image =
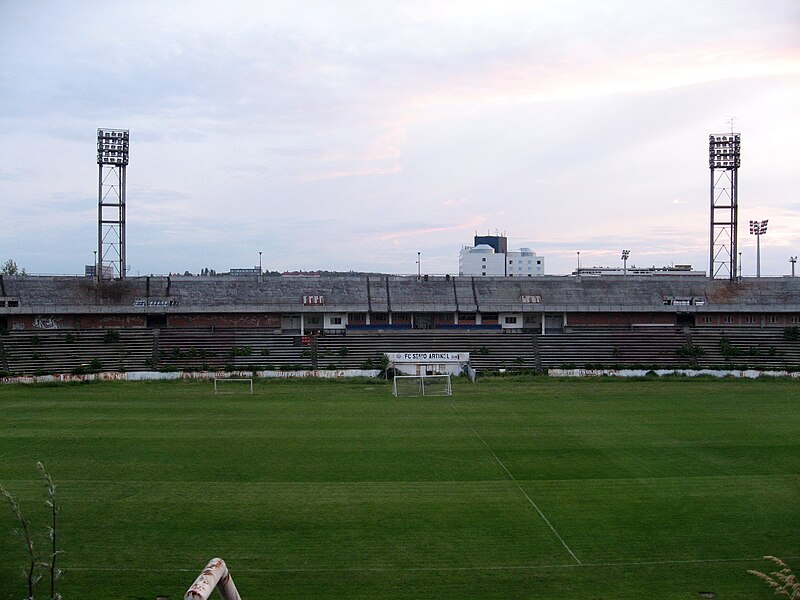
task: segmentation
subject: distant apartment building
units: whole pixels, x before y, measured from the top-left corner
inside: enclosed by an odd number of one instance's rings
[[[507,250],[507,238],[503,236],[474,236],[474,246],[464,246],[459,253],[459,275],[464,276],[524,277],[531,277],[544,275],[544,257],[538,255],[529,248],[522,248],[512,251]]]
[[[571,275],[600,276],[612,275],[644,276],[686,276],[705,277],[707,272],[703,271],[693,270],[691,265],[678,265],[659,267],[652,266],[650,267],[641,267],[631,266],[626,268],[618,267],[584,267],[573,271]]]

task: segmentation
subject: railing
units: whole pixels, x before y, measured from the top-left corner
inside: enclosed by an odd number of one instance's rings
[[[219,591],[222,600],[242,600],[237,590],[224,561],[219,558],[213,558],[206,566],[189,589],[184,596],[184,600],[207,600],[215,588]]]

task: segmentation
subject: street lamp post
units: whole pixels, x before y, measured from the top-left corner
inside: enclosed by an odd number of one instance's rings
[[[768,220],[759,221],[755,220],[750,220],[750,234],[756,235],[757,243],[757,269],[756,276],[760,279],[760,237],[767,233]]]
[[[418,279],[421,278],[421,252],[417,251],[418,257],[417,262],[418,270]]]
[[[738,273],[738,280],[740,280],[741,282],[742,276],[742,252],[738,252],[738,261],[737,265]]]
[[[580,270],[581,266],[580,261],[580,251],[577,251],[577,274],[580,275]]]
[[[627,276],[627,261],[630,255],[630,250],[622,250],[622,254],[621,258],[623,261],[623,275]]]
[[[794,257],[790,257],[791,269],[791,276],[795,278],[795,264],[797,260],[797,256],[792,256]]]

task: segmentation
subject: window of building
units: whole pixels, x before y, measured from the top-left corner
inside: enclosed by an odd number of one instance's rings
[[[756,323],[756,317],[752,315],[747,315],[745,318],[745,323],[748,324],[752,324]]]
[[[517,322],[517,317],[515,316],[506,316],[505,319],[505,323],[508,324],[516,324]]]
[[[711,324],[712,322],[712,317],[707,315],[706,315],[702,317],[702,323],[707,324]]]
[[[342,318],[340,317],[332,317],[331,320],[331,324],[336,325],[341,325],[342,323]]]
[[[767,322],[771,324],[777,324],[778,322],[778,317],[775,315],[771,315],[767,317]]]
[[[735,321],[734,320],[733,316],[729,315],[728,315],[724,317],[723,322],[726,324],[731,324]]]
[[[800,323],[800,317],[796,316],[792,316],[791,319],[791,323],[793,324],[797,324],[799,321]]]

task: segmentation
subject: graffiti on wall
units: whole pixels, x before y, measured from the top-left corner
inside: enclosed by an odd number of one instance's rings
[[[165,299],[147,298],[149,299],[136,298],[132,304],[136,307],[156,307],[160,308],[167,307],[179,306],[179,300],[175,299]]]
[[[61,317],[45,316],[36,316],[33,320],[33,328],[37,329],[52,330],[60,328]]]

